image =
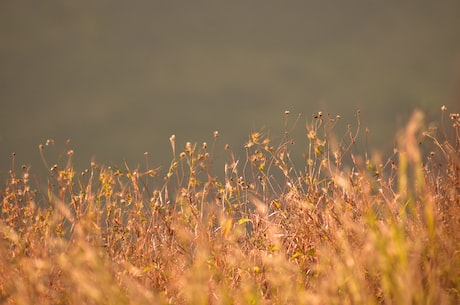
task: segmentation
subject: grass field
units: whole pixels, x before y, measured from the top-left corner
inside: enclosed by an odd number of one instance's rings
[[[334,126],[339,118],[319,113],[306,123],[305,137],[304,152],[305,163],[301,168],[293,166],[289,149],[294,145],[288,132],[276,145],[264,132],[251,132],[245,147],[246,158],[236,159],[230,149],[218,153],[225,161],[224,168],[214,169],[220,141],[218,133],[214,134],[214,143],[176,143],[175,136],[170,137],[173,159],[163,170],[149,167],[148,153],[143,168],[114,168],[94,163],[86,170],[78,170],[72,166],[73,150],[66,151],[62,160],[55,164],[46,159],[46,151],[54,142],[50,140],[39,148],[50,171],[48,178],[35,179],[28,167],[13,163],[9,178],[1,190],[0,231],[0,299],[3,304],[459,304],[460,297],[460,117],[443,107],[438,127],[426,128],[422,112],[416,111],[397,136],[398,142],[392,155],[356,153],[354,147],[361,126],[350,127],[344,135],[334,135]],[[215,171],[226,172],[223,177],[216,176]]]

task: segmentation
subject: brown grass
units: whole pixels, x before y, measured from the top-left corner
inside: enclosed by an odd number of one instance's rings
[[[0,228],[0,301],[5,304],[458,304],[460,299],[460,119],[457,113],[444,118],[446,110],[443,106],[443,132],[432,129],[423,132],[423,115],[416,111],[404,130],[398,135],[399,143],[392,156],[384,160],[379,156],[358,155],[352,151],[359,131],[350,129],[340,141],[331,133],[338,119],[319,113],[306,126],[305,168],[295,168],[290,155],[292,141],[287,133],[280,144],[276,146],[262,131],[250,134],[245,150],[246,158],[239,160],[228,150],[224,177],[218,178],[213,173],[214,157],[219,146],[217,132],[211,145],[187,143],[182,152],[176,152],[175,136],[171,136],[174,158],[165,174],[156,169],[119,169],[92,164],[91,168],[80,173],[72,165],[72,150],[65,162],[51,167],[47,185],[31,182],[28,166],[11,170],[10,177],[1,193]],[[40,148],[44,156],[49,142]]]

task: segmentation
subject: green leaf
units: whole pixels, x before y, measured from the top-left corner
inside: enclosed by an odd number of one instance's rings
[[[238,220],[238,224],[240,225],[248,222],[251,222],[251,220],[247,218],[242,218]]]

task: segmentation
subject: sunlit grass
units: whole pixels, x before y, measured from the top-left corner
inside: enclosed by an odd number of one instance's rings
[[[356,154],[353,150],[361,126],[350,127],[344,136],[338,138],[333,132],[339,118],[319,113],[306,123],[303,166],[297,168],[291,158],[291,146],[296,145],[287,132],[276,145],[264,131],[251,133],[245,146],[245,158],[238,159],[220,141],[218,132],[214,132],[213,143],[177,143],[174,134],[170,139],[173,156],[170,164],[162,169],[149,167],[147,152],[145,168],[114,168],[92,163],[90,168],[80,171],[72,166],[73,150],[67,151],[66,159],[52,166],[46,158],[46,151],[52,140],[40,146],[40,153],[50,173],[48,178],[34,182],[28,166],[13,167],[1,193],[0,228],[0,297],[3,304],[458,304],[460,300],[460,121],[458,113],[447,116],[443,106],[441,128],[424,130],[423,114],[416,110],[406,128],[399,133],[394,153],[384,161],[380,155]],[[215,175],[216,153],[224,153],[225,164],[222,177]]]

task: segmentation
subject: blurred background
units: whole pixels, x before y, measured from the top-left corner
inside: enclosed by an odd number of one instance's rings
[[[214,129],[221,133],[217,144],[220,151],[228,143],[237,156],[244,154],[243,146],[250,132],[263,128],[276,138],[285,131],[285,109],[290,111],[289,130],[300,112],[303,116],[294,129],[299,141],[306,141],[305,122],[319,111],[341,115],[339,130],[357,122],[354,115],[360,109],[362,127],[369,128],[369,145],[374,149],[392,149],[396,131],[417,107],[425,111],[429,120],[440,119],[440,106],[446,104],[449,111],[460,111],[460,1],[380,1],[376,0],[324,1],[110,1],[93,1],[1,1],[0,10],[0,177],[6,178],[11,167],[12,153],[16,153],[15,166],[30,165],[34,173],[47,170],[40,158],[38,145],[54,138],[54,152],[45,151],[50,164],[57,163],[60,152],[65,152],[67,138],[75,153],[73,158],[78,169],[88,168],[91,161],[122,167],[125,161],[133,168],[144,164],[144,152],[149,152],[150,165],[168,167],[171,157],[169,136],[175,134],[179,151],[187,141],[212,143]]]

